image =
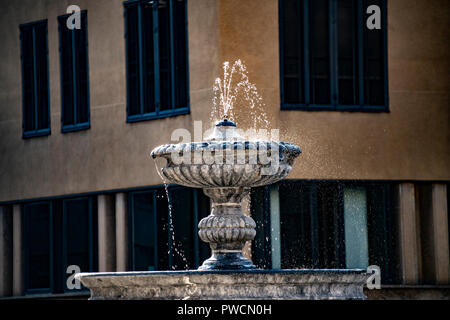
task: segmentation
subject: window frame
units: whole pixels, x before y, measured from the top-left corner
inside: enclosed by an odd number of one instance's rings
[[[374,105],[364,104],[363,68],[364,54],[362,45],[358,45],[358,53],[356,58],[358,62],[359,73],[356,80],[359,84],[358,104],[351,105],[338,103],[338,67],[337,32],[338,28],[337,23],[337,0],[329,0],[329,35],[330,73],[330,104],[290,103],[284,103],[284,42],[283,35],[284,27],[283,4],[283,0],[278,0],[278,7],[279,29],[279,55],[280,93],[280,110],[317,111],[335,111],[358,112],[390,112],[389,107],[388,63],[388,46],[387,17],[387,0],[382,0],[381,13],[381,29],[383,40],[383,49],[384,104],[382,105]],[[303,86],[307,102],[310,94],[309,85],[310,70],[309,65],[309,36],[310,32],[309,19],[309,10],[310,0],[303,0],[303,15],[302,19],[303,27],[303,44],[302,48],[303,52],[303,76],[305,80]],[[358,22],[359,27],[357,31],[358,43],[363,43],[363,24],[365,27],[364,18],[368,16],[362,9],[362,1],[357,0]]]
[[[126,122],[129,123],[175,116],[189,114],[190,110],[189,77],[189,58],[188,23],[187,1],[184,1],[185,8],[184,12],[185,16],[186,62],[186,107],[175,108],[174,100],[175,96],[174,38],[173,25],[173,7],[172,3],[177,0],[166,0],[169,6],[170,36],[171,86],[171,109],[167,110],[160,110],[160,82],[159,71],[159,47],[158,34],[159,36],[158,14],[156,6],[159,0],[150,1],[153,3],[153,44],[155,73],[154,78],[155,95],[154,99],[155,107],[155,112],[144,113],[144,101],[143,92],[144,84],[142,79],[144,50],[142,43],[142,34],[141,5],[149,1],[141,0],[129,0],[122,3],[124,7],[125,41],[126,77],[126,90],[127,94],[126,111]],[[138,51],[139,65],[139,98],[140,114],[130,115],[130,88],[128,78],[129,78],[128,39],[127,7],[131,5],[137,5],[138,11],[138,25],[137,36],[139,43]]]
[[[87,116],[88,120],[85,122],[76,122],[78,105],[75,93],[73,98],[74,106],[73,110],[74,116],[74,124],[64,124],[64,114],[65,110],[64,101],[63,71],[63,64],[62,32],[59,19],[66,19],[73,14],[66,14],[57,17],[58,29],[59,50],[60,72],[61,113],[61,133],[67,133],[90,129],[90,93],[89,70],[89,60],[88,21],[87,10],[82,10],[80,13],[81,30],[86,33],[86,41],[84,45],[86,52],[86,73],[87,77],[86,82],[87,88],[86,92],[87,96]],[[74,34],[73,32],[71,38],[72,60],[72,67],[75,72],[76,66],[75,60],[75,43]],[[73,72],[72,86],[76,89],[77,78],[76,73]],[[85,15],[85,24],[84,26],[82,16]]]
[[[40,20],[22,24],[19,25],[20,41],[21,74],[22,90],[22,138],[24,139],[36,137],[47,136],[51,134],[51,125],[50,102],[50,89],[49,66],[48,32],[48,19]],[[35,34],[35,27],[41,24],[45,24],[46,31],[45,36],[46,42],[45,46],[46,50],[47,72],[47,92],[48,100],[47,98],[48,127],[46,128],[30,130],[26,130],[25,125],[26,120],[25,117],[25,86],[24,57],[24,46],[22,36],[22,29],[26,27],[31,27],[33,36],[33,51],[32,55],[34,60],[33,64],[34,68],[33,75],[33,89],[36,93],[37,88],[36,71],[36,55]],[[34,119],[35,127],[38,127],[38,113],[39,109],[36,101],[34,101]]]

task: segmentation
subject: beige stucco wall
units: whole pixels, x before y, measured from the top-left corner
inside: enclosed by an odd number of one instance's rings
[[[97,0],[92,1],[76,1],[82,9],[88,9],[91,127],[88,131],[61,134],[59,63],[57,16],[65,13],[70,1],[3,1],[0,13],[0,38],[2,42],[0,49],[0,164],[0,201],[13,200],[151,185],[161,183],[149,154],[152,149],[161,143],[170,142],[170,133],[177,128],[191,128],[192,119],[209,119],[209,107],[212,96],[211,87],[217,70],[217,19],[214,1],[189,0],[189,46],[191,115],[134,123],[126,123],[126,111],[125,50],[123,8],[121,0]],[[22,111],[19,24],[48,18],[51,109],[51,136],[22,140]]]
[[[192,129],[193,119],[208,122],[212,96],[212,85],[223,61],[239,58],[246,62],[250,78],[257,86],[264,99],[267,114],[274,128],[281,128],[282,138],[299,144],[304,152],[294,168],[291,178],[323,179],[363,179],[450,180],[450,109],[449,105],[450,79],[449,21],[450,7],[447,0],[419,1],[395,0],[389,2],[388,12],[390,113],[362,113],[279,111],[278,5],[276,0],[189,0],[188,10],[189,28],[189,62],[191,115],[126,124],[126,97],[123,7],[121,0],[77,0],[80,7],[88,10],[91,130],[62,134],[60,119],[60,94],[57,16],[64,14],[70,1],[8,0],[0,3],[0,149],[0,201],[5,201],[160,184],[149,151],[158,144],[170,142],[170,134],[176,128]],[[51,107],[51,136],[22,140],[22,109],[19,24],[48,18]]]
[[[420,1],[394,0],[388,1],[388,49],[390,113],[309,112],[305,111],[280,111],[279,84],[278,1],[274,0],[242,1],[236,0],[221,0],[220,5],[220,60],[241,58],[246,62],[251,78],[260,89],[266,103],[269,117],[275,128],[281,129],[283,139],[298,143],[304,150],[289,178],[324,179],[367,179],[450,180],[450,48],[449,44],[450,34],[449,26],[450,8],[448,1]]]

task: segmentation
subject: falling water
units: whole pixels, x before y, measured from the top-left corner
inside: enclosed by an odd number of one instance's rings
[[[188,261],[181,247],[180,249],[180,244],[176,244],[175,235],[173,223],[172,206],[172,202],[170,200],[167,181],[164,177],[161,172],[162,167],[158,167],[157,161],[154,161],[156,170],[159,176],[162,180],[164,185],[166,195],[168,203],[168,222],[169,232],[171,236],[171,244],[169,248],[168,254],[171,255],[171,250],[180,256],[185,265],[185,270],[189,269]],[[174,265],[172,265],[172,269],[176,269]]]

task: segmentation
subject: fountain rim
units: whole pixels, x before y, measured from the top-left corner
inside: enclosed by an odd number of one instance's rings
[[[214,150],[221,144],[223,149],[231,147],[235,150],[253,150],[258,151],[262,150],[271,151],[274,144],[278,146],[280,152],[291,154],[296,159],[302,152],[301,148],[293,143],[281,141],[261,140],[257,141],[249,140],[239,140],[235,141],[225,140],[220,140],[218,141],[207,141],[172,144],[165,144],[155,147],[151,152],[151,157],[153,158],[169,156],[173,152],[189,152],[193,153],[210,148]],[[260,148],[265,145],[265,149]]]
[[[115,277],[124,275],[129,276],[161,275],[173,274],[184,275],[216,274],[249,274],[247,273],[256,274],[284,274],[289,275],[302,274],[306,275],[310,274],[329,274],[340,273],[346,275],[350,275],[367,274],[367,269],[353,268],[347,269],[341,268],[333,269],[329,268],[313,269],[302,268],[298,269],[266,269],[256,268],[251,270],[236,269],[236,270],[225,269],[219,270],[200,270],[196,269],[180,270],[165,270],[143,271],[134,271],[112,272],[82,272],[75,275],[76,279],[85,278],[89,278],[111,276]]]

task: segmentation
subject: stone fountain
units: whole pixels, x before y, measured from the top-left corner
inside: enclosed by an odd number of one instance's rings
[[[209,216],[201,220],[198,227],[201,240],[209,243],[213,254],[198,270],[231,270],[254,269],[252,262],[243,256],[242,250],[246,242],[254,239],[256,224],[252,218],[244,215],[241,208],[241,201],[249,192],[251,187],[261,186],[274,183],[282,179],[289,174],[295,159],[301,152],[299,147],[290,143],[270,141],[251,141],[245,140],[239,135],[233,122],[226,119],[217,123],[211,136],[204,141],[185,144],[172,144],[159,146],[152,151],[152,158],[166,158],[166,164],[161,170],[164,180],[189,187],[202,188],[204,192],[212,201],[212,210]],[[174,162],[175,157],[178,161]]]
[[[151,154],[154,159],[165,159],[166,161],[160,172],[163,178],[168,182],[190,187],[201,188],[212,201],[211,214],[199,222],[199,237],[210,245],[213,254],[197,270],[187,271],[166,271],[103,273],[81,273],[76,276],[87,287],[91,290],[91,299],[364,299],[363,286],[368,277],[364,270],[311,269],[287,270],[257,270],[249,259],[245,258],[242,252],[245,243],[255,238],[255,221],[242,213],[241,202],[253,187],[268,185],[281,180],[289,174],[296,158],[301,154],[301,148],[291,143],[266,140],[253,141],[242,138],[233,122],[225,119],[217,123],[211,136],[200,142],[162,145],[154,149]]]

